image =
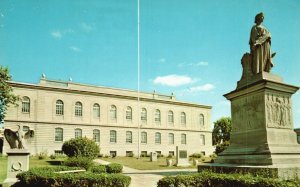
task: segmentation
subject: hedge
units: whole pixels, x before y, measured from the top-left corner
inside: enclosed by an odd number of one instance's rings
[[[201,187],[300,187],[300,180],[287,181],[275,178],[270,178],[256,177],[249,174],[224,174],[214,173],[210,171],[203,171],[200,173],[185,175],[169,176],[165,177],[158,181],[157,186],[160,187],[190,187],[194,186]]]
[[[106,172],[109,173],[121,173],[123,169],[123,166],[120,164],[115,163],[111,163],[111,164],[106,165]]]
[[[104,174],[106,173],[98,174],[90,172],[68,173],[61,174],[53,172],[59,171],[59,168],[43,168],[33,168],[28,171],[18,174],[17,177],[20,181],[20,182],[13,186],[36,187],[66,187],[64,186],[73,187],[79,187],[77,186],[84,187],[127,187],[130,185],[131,179],[129,176],[125,176],[120,174]],[[64,170],[73,170],[74,168],[67,167],[69,168],[64,168]]]
[[[86,157],[69,157],[68,159],[63,162],[63,165],[71,167],[79,167],[83,168],[87,170],[89,170],[89,168],[93,166],[94,163],[93,162],[90,158]]]
[[[90,170],[91,172],[100,174],[101,173],[106,173],[106,166],[104,165],[95,165],[91,167]]]

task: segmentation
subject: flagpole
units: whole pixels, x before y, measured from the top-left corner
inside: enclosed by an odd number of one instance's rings
[[[138,69],[138,73],[137,77],[138,89],[137,98],[138,96],[137,103],[138,101],[137,105],[138,117],[137,121],[138,127],[138,158],[140,158],[140,141],[141,143],[140,138],[140,0],[137,0],[138,6],[137,15],[137,19],[138,25],[137,23],[138,35],[138,46],[137,50],[138,54],[137,53]]]

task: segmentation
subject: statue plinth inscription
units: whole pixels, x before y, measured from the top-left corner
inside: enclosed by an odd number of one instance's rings
[[[191,164],[188,161],[188,155],[187,150],[183,150],[184,147],[180,147],[180,150],[178,146],[176,146],[176,166],[188,166]]]

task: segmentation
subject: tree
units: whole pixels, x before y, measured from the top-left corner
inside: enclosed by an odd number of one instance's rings
[[[62,146],[62,151],[69,157],[85,157],[91,159],[93,159],[97,157],[100,151],[100,150],[99,146],[95,143],[96,142],[85,137],[80,137],[78,138],[74,138],[64,142]]]
[[[223,117],[221,118],[215,122],[214,123],[214,128],[212,134],[213,141],[213,145],[216,145],[216,154],[220,153],[226,149],[229,146],[230,142],[230,133],[232,128],[231,119],[230,117]]]
[[[9,73],[9,69],[0,65],[0,104],[0,123],[2,123],[4,119],[5,115],[5,112],[9,104],[16,104],[16,103],[19,99],[19,97],[14,94],[12,88],[7,81],[11,81],[11,76]]]

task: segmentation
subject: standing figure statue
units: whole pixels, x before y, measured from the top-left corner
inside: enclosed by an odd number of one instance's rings
[[[260,13],[255,16],[255,21],[256,25],[253,26],[251,30],[250,37],[250,42],[249,40],[251,54],[252,58],[252,70],[253,74],[261,73],[262,71],[269,72],[273,66],[272,59],[272,57],[274,57],[276,53],[271,54],[271,34],[262,24],[262,23],[264,19],[264,13]]]

